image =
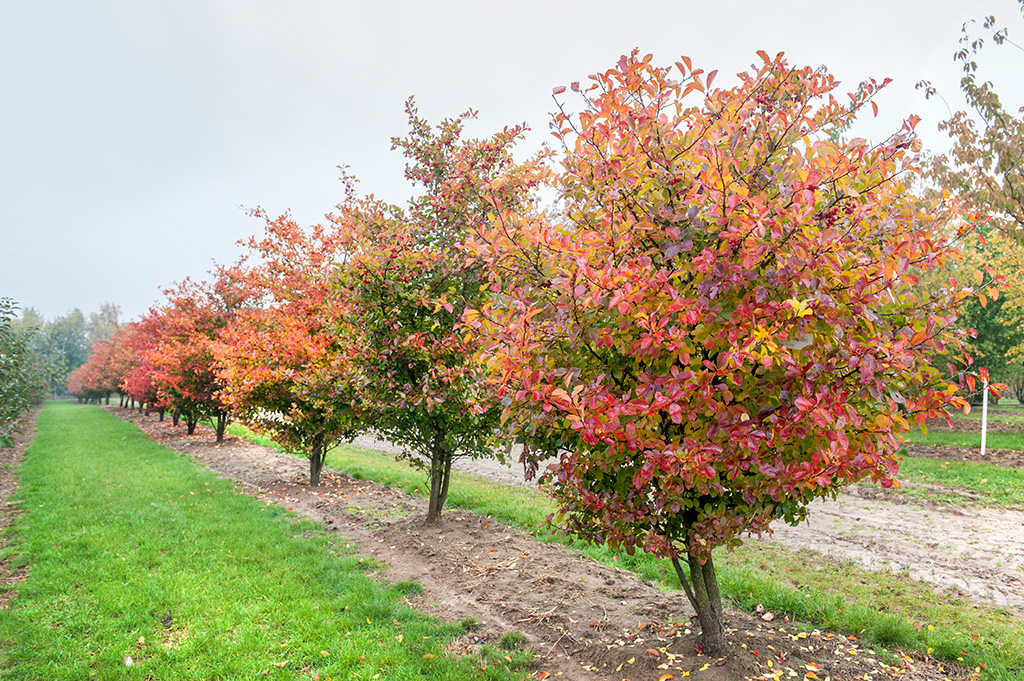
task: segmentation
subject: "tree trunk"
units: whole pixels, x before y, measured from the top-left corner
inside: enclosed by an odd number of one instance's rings
[[[690,602],[698,617],[702,631],[701,642],[704,654],[711,656],[719,654],[724,648],[723,609],[712,557],[709,556],[703,566],[696,557],[688,556],[689,571],[693,584],[692,591],[678,557],[673,557],[671,561]]]
[[[436,433],[431,453],[430,476],[431,487],[426,525],[437,525],[441,519],[441,513],[447,496],[450,478],[453,453],[449,451],[444,442],[444,437],[442,433]]]
[[[186,417],[187,435],[193,435],[198,422],[198,418],[190,414],[187,414]]]
[[[222,443],[228,420],[227,412],[222,411],[218,411],[216,418],[216,443]]]
[[[105,404],[109,406],[110,404],[111,391],[107,391],[105,395],[106,399]]]
[[[164,421],[165,411],[165,409],[161,408],[158,411],[159,417],[159,421],[162,422]]]
[[[172,424],[175,428],[179,425],[180,417],[180,412],[176,409],[172,411]]]
[[[310,465],[310,470],[309,475],[310,481],[310,485],[315,487],[320,485],[320,478],[326,454],[325,437],[321,434],[314,437],[313,441],[312,450],[309,457]]]

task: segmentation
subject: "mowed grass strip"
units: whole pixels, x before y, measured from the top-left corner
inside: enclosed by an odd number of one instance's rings
[[[938,592],[932,585],[890,572],[875,572],[825,559],[811,547],[800,553],[760,542],[749,542],[731,553],[721,549],[716,553],[719,581],[724,596],[739,610],[751,611],[758,603],[778,617],[786,613],[794,620],[855,636],[861,641],[894,650],[902,648],[963,665],[978,672],[982,679],[1017,679],[1024,668],[1024,621],[1008,610],[987,607],[949,593]],[[540,541],[567,541],[538,526],[556,509],[550,498],[540,490],[506,486],[473,476],[455,473],[447,503],[483,514],[532,534]],[[383,453],[342,445],[329,453],[326,466],[353,476],[388,484],[425,497],[428,492],[424,473]],[[675,591],[682,589],[668,562],[638,551],[633,557],[601,546],[575,545],[586,555],[606,565],[627,569]]]
[[[990,464],[905,456],[898,477],[904,486],[897,492],[937,503],[956,505],[968,504],[1020,509],[1024,508],[1024,470]]]
[[[926,433],[922,433],[919,429],[913,428],[903,436],[903,443],[913,445],[932,446],[936,445],[975,448],[980,448],[981,436],[980,432],[965,432],[931,429]],[[986,447],[994,449],[1024,450],[1024,432],[1001,432],[991,431],[987,433]]]
[[[436,622],[404,605],[402,598],[419,585],[403,583],[386,589],[365,574],[371,563],[344,551],[344,540],[328,534],[320,526],[236,492],[231,484],[195,467],[189,460],[149,440],[141,431],[99,408],[52,402],[39,417],[39,431],[20,470],[19,502],[25,512],[18,518],[6,559],[28,564],[30,576],[17,586],[18,595],[0,615],[0,679],[314,679],[515,679],[504,663],[481,670],[486,660],[448,658],[444,648],[461,630]]]

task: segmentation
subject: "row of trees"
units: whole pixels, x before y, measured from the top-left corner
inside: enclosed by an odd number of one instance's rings
[[[26,409],[42,400],[44,392],[43,378],[31,353],[32,332],[19,329],[16,324],[17,304],[11,298],[0,298],[0,447],[11,446],[16,429],[18,419]]]
[[[217,270],[211,284],[186,283],[169,292],[166,302],[96,347],[82,383],[119,388],[150,407],[222,424],[232,414],[310,459],[310,483],[316,485],[327,448],[368,428],[401,444],[431,475],[429,523],[440,520],[454,457],[490,455],[515,440],[526,445],[522,463],[547,479],[561,510],[556,522],[579,537],[632,551],[638,548],[670,559],[701,621],[705,651],[718,651],[724,636],[712,551],[778,519],[798,523],[809,503],[861,478],[893,485],[901,432],[965,404],[959,390],[975,385],[956,323],[958,305],[973,296],[995,297],[991,275],[965,284],[947,273],[965,271],[958,246],[975,226],[951,197],[917,197],[907,185],[920,169],[913,119],[884,143],[840,139],[881,85],[870,82],[841,102],[825,69],[797,68],[766,54],[731,87],[712,88],[713,74],[694,69],[687,58],[666,69],[635,53],[585,84],[572,83],[580,108],[561,102],[553,130],[563,149],[558,167],[546,153],[518,162],[512,154],[521,126],[484,139],[463,139],[463,125],[473,112],[431,128],[408,103],[410,136],[392,140],[408,159],[406,175],[420,191],[404,208],[356,194],[351,178],[337,210],[311,229],[257,212],[267,227],[237,266]],[[558,210],[541,212],[532,196],[544,182],[558,191]]]
[[[103,303],[98,311],[87,314],[76,308],[64,315],[48,320],[37,310],[31,307],[24,309],[19,317],[11,320],[11,326],[17,332],[29,338],[28,350],[34,366],[50,395],[59,396],[68,393],[68,379],[70,374],[85,363],[93,346],[107,338],[116,331],[119,325],[120,309],[116,304]]]

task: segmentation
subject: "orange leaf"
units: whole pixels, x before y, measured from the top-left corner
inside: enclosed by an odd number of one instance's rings
[[[675,678],[673,674],[671,673],[665,673],[661,677],[660,676],[658,681],[668,681]]]

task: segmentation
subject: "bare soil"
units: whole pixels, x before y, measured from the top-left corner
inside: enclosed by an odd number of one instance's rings
[[[26,413],[23,417],[12,447],[0,447],[0,556],[10,539],[10,533],[6,531],[22,511],[12,499],[17,487],[16,471],[23,458],[25,451],[36,434],[36,423],[41,407],[37,407]],[[11,556],[0,559],[0,610],[8,609],[8,602],[17,596],[16,587],[29,573],[26,566],[15,566]]]
[[[761,613],[726,612],[728,648],[720,658],[698,653],[698,627],[683,593],[666,593],[628,571],[603,567],[560,545],[546,544],[493,520],[459,509],[448,509],[440,527],[423,527],[426,502],[396,489],[327,471],[319,488],[307,485],[308,462],[232,437],[217,446],[211,430],[200,427],[191,438],[183,430],[133,410],[110,409],[142,428],[158,440],[233,481],[246,492],[309,517],[340,533],[357,552],[383,562],[380,578],[392,582],[413,580],[423,585],[423,592],[409,598],[411,605],[450,622],[473,617],[481,626],[452,645],[453,652],[464,653],[513,631],[524,633],[538,660],[534,675],[539,678],[631,680],[692,677],[713,681],[778,678],[804,678],[809,671],[821,679],[968,679],[971,673],[908,654],[889,667],[855,639],[790,623],[782,614],[768,622]],[[515,479],[518,473],[482,462],[462,462],[474,472]],[[867,510],[841,505],[843,516],[866,518]],[[885,555],[889,545],[874,538],[866,543]],[[783,536],[775,541],[823,541]]]

